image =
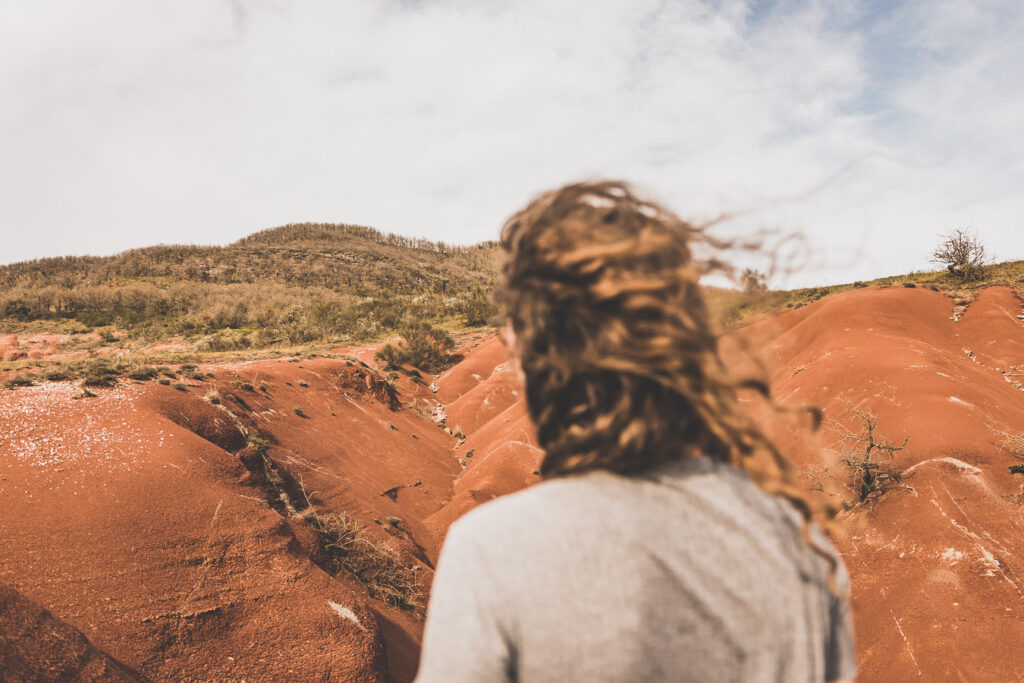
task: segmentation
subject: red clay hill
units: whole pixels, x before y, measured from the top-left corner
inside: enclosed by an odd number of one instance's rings
[[[344,350],[353,357],[286,359],[201,367],[215,377],[187,381],[184,390],[151,382],[125,382],[85,399],[76,385],[52,382],[0,394],[0,605],[17,608],[0,614],[0,654],[41,680],[135,680],[410,680],[415,670],[425,594],[445,529],[474,505],[534,483],[540,454],[506,350],[493,334],[464,339],[461,362],[438,377],[406,371],[393,387],[371,366],[373,349]],[[1020,301],[1009,289],[986,289],[957,321],[950,298],[926,289],[870,288],[843,293],[751,324],[735,336],[764,351],[775,394],[784,404],[812,403],[824,408],[823,456],[813,458],[794,431],[780,430],[780,438],[812,486],[829,479],[852,505],[840,518],[849,536],[839,544],[852,576],[862,680],[1019,680],[1024,674],[1024,477],[1009,470],[1022,462],[1011,437],[1024,433],[1024,326]],[[842,453],[869,413],[886,439],[907,446],[884,461],[901,479],[862,503],[850,488]]]

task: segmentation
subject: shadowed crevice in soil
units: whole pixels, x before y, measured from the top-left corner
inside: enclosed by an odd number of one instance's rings
[[[416,674],[419,663],[420,646],[409,634],[407,628],[397,622],[393,616],[375,608],[371,608],[381,630],[382,639],[384,643],[389,670],[389,681],[412,681]]]
[[[381,657],[391,681],[410,681],[414,677],[418,662],[419,645],[409,634],[409,624],[400,621],[421,621],[423,605],[420,600],[424,590],[415,572],[407,574],[397,555],[382,551],[379,545],[366,541],[356,521],[343,512],[329,512],[325,503],[313,492],[308,491],[286,465],[273,457],[270,435],[250,434],[247,446],[236,455],[248,471],[247,482],[261,489],[268,506],[280,515],[292,538],[289,547],[293,553],[307,559],[332,577],[358,582],[367,592],[367,600],[373,598],[408,612],[402,619],[369,602],[370,608],[380,629]],[[397,524],[382,525],[389,534],[405,541],[410,545],[412,556],[432,570],[433,566],[422,547],[409,532]],[[412,579],[408,587],[411,593],[396,600],[392,585],[386,582],[397,573],[404,587],[406,579]],[[345,522],[352,538],[339,538],[330,520]],[[339,541],[351,547],[339,555]],[[349,553],[364,553],[364,558],[354,560]],[[381,572],[384,576],[385,586],[376,585]]]
[[[47,610],[4,584],[0,584],[0,679],[7,681],[52,681],[123,682],[148,680],[94,646],[81,632],[56,617]]]
[[[239,418],[231,413],[225,408],[216,406],[191,394],[180,392],[180,397],[167,392],[156,399],[159,409],[166,418],[229,453],[236,453],[246,446],[247,440]]]

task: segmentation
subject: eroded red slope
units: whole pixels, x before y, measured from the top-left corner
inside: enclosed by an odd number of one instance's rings
[[[839,457],[850,442],[841,437],[861,429],[855,410],[875,415],[882,435],[908,446],[897,453],[892,466],[904,473],[903,484],[840,515],[849,536],[839,544],[853,578],[862,680],[1016,680],[1024,676],[1019,650],[1024,638],[1024,481],[1007,469],[1022,460],[999,445],[999,433],[1024,434],[1024,398],[1019,381],[1024,372],[1024,327],[1020,301],[1010,289],[984,290],[958,323],[953,320],[951,299],[926,289],[892,288],[856,290],[760,321],[725,343],[726,355],[737,371],[756,367],[737,350],[745,342],[767,366],[775,396],[787,405],[812,404],[825,410],[825,426],[818,439],[824,451],[816,457],[794,425],[782,424],[772,431],[803,471],[808,485],[831,478],[838,487],[850,483]],[[461,392],[448,408],[455,421],[479,422],[463,446],[475,455],[455,487],[455,498],[431,519],[440,529],[478,503],[530,483],[540,456],[521,399],[495,339],[473,371],[474,382],[458,377]],[[856,492],[846,487],[843,497],[856,504]],[[478,409],[491,418],[483,422],[473,414]]]
[[[862,680],[1015,680],[1024,675],[1019,649],[1024,640],[1024,478],[1010,474],[1009,466],[1022,461],[999,445],[999,433],[1024,434],[1024,394],[1004,372],[1024,363],[1024,326],[1019,319],[1021,303],[1010,289],[984,291],[958,323],[951,318],[951,301],[936,291],[896,288],[848,292],[763,322],[748,331],[755,343],[771,347],[773,386],[781,401],[806,401],[825,409],[826,463],[800,463],[817,476],[845,478],[845,470],[835,462],[847,444],[839,442],[844,433],[861,431],[853,409],[873,413],[884,436],[898,443],[909,437],[906,448],[895,453],[894,466],[903,472],[903,483],[870,502],[855,507],[841,517],[850,537],[840,545],[853,578]]]
[[[152,678],[410,680],[415,670],[421,623],[414,615],[375,598],[349,573],[329,571],[308,524],[287,508],[307,495],[320,512],[345,512],[366,528],[368,537],[390,548],[428,584],[440,541],[451,522],[477,504],[536,482],[540,451],[505,349],[494,335],[468,340],[460,363],[439,377],[402,375],[395,398],[380,375],[351,360],[266,361],[207,368],[218,375],[180,392],[164,385],[126,383],[83,400],[75,386],[53,383],[1,394],[0,409],[0,580],[46,608],[116,660]],[[786,404],[815,403],[827,414],[819,460],[789,426],[778,430],[780,441],[808,478],[844,482],[840,437],[858,425],[854,410],[874,413],[885,436],[908,445],[894,458],[904,484],[841,515],[850,537],[839,544],[852,574],[863,680],[1015,680],[1024,674],[1017,649],[1023,640],[1024,477],[1008,472],[1020,460],[999,445],[1001,434],[1024,434],[1024,398],[1017,373],[1024,367],[1024,334],[1020,303],[1009,289],[988,290],[954,323],[950,299],[925,289],[857,290],[755,323],[733,340],[727,354],[735,368],[747,367],[735,349],[737,339],[764,352],[775,394]],[[283,479],[271,487],[242,431],[267,439],[267,457]],[[219,407],[203,398],[214,387],[222,395]],[[356,354],[372,362],[373,348]]]
[[[464,351],[465,359],[438,379],[438,399],[450,399],[445,408],[449,423],[467,437],[456,449],[467,471],[454,482],[454,494],[450,502],[425,521],[437,539],[442,539],[447,528],[457,518],[477,505],[498,496],[518,490],[538,480],[537,472],[542,455],[537,443],[532,423],[527,414],[520,384],[508,359],[507,351],[497,336],[492,335]]]
[[[413,615],[371,597],[364,586],[347,572],[328,574],[309,525],[287,509],[265,478],[243,433],[259,434],[270,443],[267,453],[294,505],[302,503],[302,486],[320,513],[344,512],[365,528],[367,537],[390,548],[429,585],[431,569],[422,546],[432,547],[433,538],[419,523],[451,496],[451,479],[460,468],[452,454],[453,438],[427,419],[393,401],[382,378],[350,360],[318,359],[301,363],[275,361],[206,368],[216,373],[216,380],[190,381],[185,392],[154,383],[127,383],[79,400],[80,388],[61,382],[3,393],[0,412],[0,579],[83,632],[92,642],[141,674],[157,679],[344,680],[408,680],[415,668],[420,623]],[[220,389],[219,406],[203,398],[212,388]]]

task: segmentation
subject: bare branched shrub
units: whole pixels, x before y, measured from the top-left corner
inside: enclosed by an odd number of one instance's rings
[[[853,415],[860,421],[862,427],[859,432],[853,432],[837,421],[833,423],[845,432],[839,443],[853,443],[853,448],[844,451],[841,460],[847,471],[850,486],[856,493],[858,498],[857,502],[864,502],[877,494],[879,495],[902,482],[903,473],[892,464],[894,453],[904,449],[909,441],[909,436],[899,445],[884,438],[878,430],[878,418],[869,411],[852,410]]]
[[[932,261],[945,266],[949,272],[963,280],[978,280],[982,277],[986,260],[985,248],[979,239],[976,233],[957,228],[947,235],[942,236],[943,240],[932,254]]]
[[[767,291],[767,276],[763,273],[757,270],[750,268],[745,268],[740,275],[740,282],[745,293],[754,294]]]

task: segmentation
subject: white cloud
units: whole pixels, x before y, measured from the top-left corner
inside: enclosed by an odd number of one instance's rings
[[[808,2],[590,2],[424,0],[420,2],[151,2],[33,3],[26,0],[0,5],[1,183],[4,210],[0,262],[61,253],[106,253],[162,241],[223,243],[267,226],[302,220],[344,221],[459,243],[493,238],[503,218],[537,192],[580,177],[625,177],[696,221],[727,212],[741,215],[725,228],[737,232],[772,226],[805,231],[815,249],[811,265],[788,284],[843,281],[922,268],[936,234],[959,224],[973,225],[1001,258],[1020,258],[1024,137],[1018,134],[1024,108],[1024,11],[1012,3],[910,2],[865,15],[862,3]]]

